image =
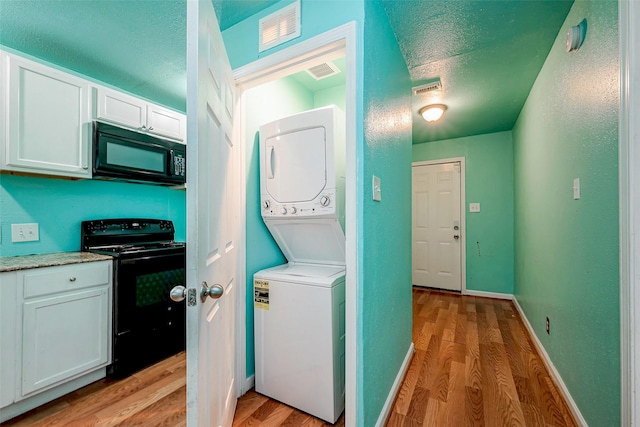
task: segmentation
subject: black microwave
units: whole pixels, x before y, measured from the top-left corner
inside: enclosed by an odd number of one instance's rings
[[[126,129],[100,122],[94,122],[93,137],[93,179],[118,180],[163,185],[179,185],[186,183],[186,145],[156,137],[155,136]]]

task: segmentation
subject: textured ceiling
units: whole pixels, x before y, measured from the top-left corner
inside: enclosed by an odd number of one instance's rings
[[[535,1],[531,0],[383,0],[391,24],[409,67],[413,83],[417,85],[438,77],[442,80],[443,90],[426,97],[414,99],[414,143],[511,129],[571,5],[572,1],[554,0]],[[186,0],[0,0],[0,44],[29,54],[184,112],[186,85]],[[212,0],[224,29],[277,2],[277,0]],[[449,108],[444,118],[436,124],[428,125],[416,114],[419,107],[432,102],[445,103]],[[329,80],[310,83],[312,92],[333,82]]]
[[[476,0],[434,0],[383,0],[388,17],[408,66],[414,87],[440,77],[442,90],[413,98],[413,142],[417,143],[508,130],[512,128],[567,14],[573,2],[550,0],[540,1],[524,0],[498,1]],[[418,114],[419,108],[432,103],[443,103],[449,107],[445,115],[439,122],[428,124]]]

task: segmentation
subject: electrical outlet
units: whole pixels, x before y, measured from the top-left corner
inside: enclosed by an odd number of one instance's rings
[[[12,238],[12,242],[20,242],[39,241],[39,231],[37,223],[23,223],[21,224],[12,224],[11,227]]]
[[[546,330],[547,334],[550,334],[550,322],[549,317],[546,317]]]

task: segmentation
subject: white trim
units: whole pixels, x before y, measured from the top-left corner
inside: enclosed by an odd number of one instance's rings
[[[395,398],[404,379],[415,351],[413,341],[410,345],[404,360],[402,364],[386,400],[381,412],[375,425],[377,427],[382,427],[386,422],[392,407]]]
[[[345,56],[348,66],[346,72],[346,195],[345,212],[346,244],[346,293],[345,316],[345,425],[349,426],[356,425],[357,421],[356,407],[357,403],[357,317],[358,307],[357,294],[358,260],[357,245],[357,185],[356,116],[357,98],[356,94],[357,82],[356,22],[353,21],[250,63],[233,71],[234,80],[239,88],[243,90],[279,78],[304,64],[323,58],[330,58],[334,55]],[[239,129],[242,133],[240,141],[245,141],[244,129]],[[240,185],[246,189],[246,175]],[[243,308],[240,314],[247,314]]]
[[[497,299],[506,300],[514,300],[514,296],[511,294],[500,293],[475,290],[470,290],[468,289],[463,292],[463,295],[481,297]]]
[[[466,157],[455,157],[453,158],[438,159],[434,160],[412,162],[412,168],[421,166],[438,164],[460,162],[461,167],[460,186],[460,205],[461,211],[460,226],[462,231],[460,240],[461,254],[461,290],[462,294],[466,294],[466,236],[467,232],[466,223]]]
[[[636,426],[640,424],[640,347],[640,329],[637,324],[640,317],[640,270],[635,267],[640,264],[640,237],[636,232],[635,226],[640,220],[640,176],[637,172],[637,165],[640,160],[640,151],[637,147],[640,141],[640,56],[637,52],[640,47],[640,31],[635,24],[640,21],[640,5],[636,1],[619,0],[618,5],[619,14],[620,84],[619,144],[620,274],[620,333],[621,369],[620,373],[621,389],[621,425]]]
[[[251,376],[242,381],[242,387],[246,390],[245,393],[251,389],[255,386],[255,375],[251,375]]]
[[[239,214],[239,240],[237,272],[237,277],[238,283],[236,295],[236,312],[235,327],[236,331],[235,378],[240,387],[236,390],[238,397],[244,395],[251,387],[247,388],[244,379],[246,375],[246,274],[246,146],[244,138],[244,130],[246,126],[245,113],[245,97],[240,96],[240,89],[236,89],[236,97],[239,101],[235,112],[236,124],[234,131],[235,142],[239,144],[240,154],[240,182],[239,187],[240,191]]]
[[[531,338],[534,345],[550,375],[554,383],[561,393],[579,426],[587,427],[587,424],[574,400],[569,392],[560,375],[556,369],[544,347],[538,338],[534,330],[516,298],[512,295],[512,300]]]

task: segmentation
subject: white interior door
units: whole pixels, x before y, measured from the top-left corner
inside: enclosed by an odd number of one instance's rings
[[[211,0],[189,0],[187,4],[187,219],[187,285],[187,423],[187,427],[218,426],[231,426],[237,398],[235,372],[235,312],[238,281],[239,205],[239,147],[235,145],[233,129],[235,102],[235,87],[228,59]],[[222,289],[218,298],[206,297],[201,301],[202,285],[205,281],[211,288],[218,284]]]
[[[462,227],[461,220],[460,162],[412,166],[412,284],[420,286],[460,291],[462,287],[461,276]]]

